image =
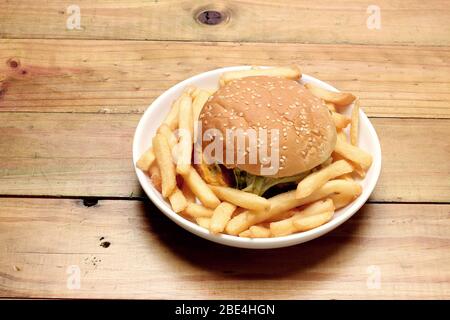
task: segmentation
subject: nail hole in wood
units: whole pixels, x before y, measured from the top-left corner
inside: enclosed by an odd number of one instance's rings
[[[84,206],[89,207],[94,206],[98,204],[98,199],[92,198],[86,198],[84,199],[83,200],[83,204]]]
[[[198,13],[197,17],[197,21],[198,21],[203,24],[208,25],[217,25],[225,21],[226,19],[226,14],[220,12],[215,10],[205,10]]]

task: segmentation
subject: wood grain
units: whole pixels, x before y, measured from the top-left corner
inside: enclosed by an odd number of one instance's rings
[[[193,0],[171,1],[167,0],[153,1],[138,0],[100,1],[79,0],[75,2],[81,9],[81,30],[67,30],[66,21],[70,15],[67,11],[70,2],[55,0],[40,2],[29,0],[17,0],[0,2],[0,38],[52,38],[105,39],[166,40],[268,42],[380,44],[450,45],[449,31],[450,10],[449,1],[435,0],[425,2],[416,0],[404,1],[377,0],[374,4],[381,9],[381,28],[370,30],[367,26],[369,2],[358,0],[335,1],[323,0],[318,1],[294,0],[275,1],[263,0],[241,1],[221,1]],[[197,14],[206,9],[215,9],[228,17],[227,22],[213,26],[198,23],[195,18]]]
[[[96,206],[86,207],[78,200],[32,199],[0,199],[0,297],[69,298],[141,298],[164,299],[256,299],[348,299],[377,298],[416,299],[450,299],[450,205],[369,204],[338,229],[323,237],[308,243],[288,248],[261,251],[231,248],[211,243],[186,232],[165,217],[154,206],[137,201],[100,201]],[[68,269],[72,264],[80,268],[81,289],[67,289]],[[374,272],[380,272],[380,288],[372,281]]]
[[[176,83],[198,73],[224,66],[248,64],[265,65],[285,65],[298,62],[304,72],[328,82],[340,89],[350,91],[359,96],[365,111],[370,116],[391,117],[450,118],[450,47],[425,47],[346,45],[332,45],[211,43],[119,41],[50,40],[0,40],[0,111],[47,112],[142,113],[155,98]]]
[[[134,197],[143,195],[135,176],[131,155],[132,140],[140,115],[124,114],[7,113],[0,113],[0,195],[25,195]],[[450,119],[406,119],[376,118],[371,120],[377,131],[382,145],[382,173],[376,189],[371,198],[371,201],[448,202],[450,198],[450,139]]]

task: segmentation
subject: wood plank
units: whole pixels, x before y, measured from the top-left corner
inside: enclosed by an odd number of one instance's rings
[[[359,96],[366,111],[370,116],[395,117],[450,118],[450,47],[414,47],[394,46],[269,44],[203,43],[121,41],[37,40],[0,40],[0,111],[59,112],[142,113],[155,98],[174,84],[198,73],[224,66],[248,64],[265,65],[282,65],[297,63],[302,66],[303,72],[327,81],[342,90],[348,90]]]
[[[134,197],[143,195],[136,179],[131,158],[131,148],[134,131],[141,115],[124,114],[0,113],[0,195],[100,196],[123,197]],[[382,173],[376,189],[372,196],[371,201],[448,202],[450,198],[450,139],[450,119],[409,119],[375,118],[372,121],[380,138],[383,156]]]
[[[372,204],[367,205],[350,220],[336,230],[321,238],[308,243],[288,248],[261,251],[231,248],[211,243],[186,232],[162,215],[154,206],[138,201],[101,201],[94,207],[85,207],[80,200],[30,199],[0,199],[0,297],[65,298],[140,298],[163,299],[255,299],[369,299],[450,299],[450,293],[450,205]],[[80,289],[68,289],[67,283],[73,264],[80,269]],[[378,273],[380,281],[377,287]]]
[[[81,30],[69,30],[66,26],[66,22],[70,15],[67,8],[72,3],[59,0],[48,0],[44,2],[29,0],[4,1],[0,3],[0,38],[45,38],[175,40],[263,42],[338,43],[450,45],[450,27],[448,23],[450,19],[449,1],[445,0],[419,1],[420,0],[400,1],[379,0],[374,4],[380,8],[381,18],[381,29],[369,29],[366,24],[369,17],[368,9],[371,2],[359,0],[332,1],[326,0],[313,1],[299,0],[270,1],[264,0],[215,2],[205,0],[151,1],[140,0],[100,1],[79,0],[74,3],[80,7],[81,15]],[[213,26],[198,23],[195,18],[204,9],[220,11],[227,18],[225,23]]]

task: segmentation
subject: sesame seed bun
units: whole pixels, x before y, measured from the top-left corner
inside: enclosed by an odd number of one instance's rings
[[[330,113],[321,99],[315,97],[302,85],[296,81],[287,79],[264,76],[255,76],[231,81],[213,94],[203,108],[200,117],[203,134],[209,129],[218,129],[224,137],[223,144],[223,159],[215,158],[214,153],[210,160],[219,162],[230,168],[238,168],[255,175],[265,175],[261,169],[263,165],[267,168],[271,164],[264,163],[258,155],[256,162],[250,163],[247,155],[244,163],[238,163],[236,154],[238,150],[234,147],[230,151],[232,161],[226,161],[227,135],[227,129],[240,129],[244,130],[251,129],[278,129],[279,135],[279,168],[277,172],[268,175],[275,177],[284,177],[296,175],[311,169],[322,163],[329,158],[335,146],[336,140],[336,130]],[[271,144],[271,135],[269,130],[266,138],[258,134],[259,141],[256,146],[257,149],[266,147],[269,155],[277,143]],[[203,139],[202,144],[205,156],[209,156],[206,147],[212,142]],[[247,152],[249,145],[249,139],[247,134],[244,138]]]

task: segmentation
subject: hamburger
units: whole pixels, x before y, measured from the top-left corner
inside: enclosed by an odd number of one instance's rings
[[[313,170],[329,159],[336,143],[336,130],[331,114],[321,99],[314,96],[301,84],[297,81],[283,78],[266,76],[252,76],[231,81],[218,89],[205,104],[199,117],[202,132],[206,134],[212,130],[216,133],[215,139],[222,140],[221,149],[211,153],[212,138],[203,138],[200,144],[205,162],[196,167],[199,172],[206,181],[212,184],[231,185],[239,189],[262,195],[269,190],[292,187]],[[238,138],[242,144],[237,145]]]

